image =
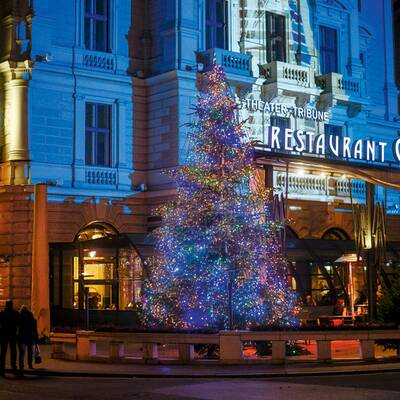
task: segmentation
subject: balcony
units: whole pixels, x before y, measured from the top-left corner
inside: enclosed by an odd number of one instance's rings
[[[319,102],[326,108],[335,106],[337,104],[343,104],[348,106],[348,113],[361,110],[361,105],[368,103],[366,96],[364,83],[360,78],[348,77],[338,73],[329,73],[324,75],[316,77],[316,82],[322,91]]]
[[[289,173],[287,181],[288,181],[288,192],[289,198],[296,199],[303,199],[324,201],[335,199],[350,200],[350,184],[352,193],[353,201],[358,202],[365,199],[365,193],[366,189],[365,182],[358,180],[352,180],[351,183],[348,179],[344,179],[340,177],[325,176],[308,174],[301,175],[294,173]],[[286,192],[286,173],[282,172],[277,172],[274,176],[274,187],[284,193]]]
[[[264,98],[269,101],[275,97],[282,96],[287,96],[296,97],[299,104],[300,105],[310,101],[314,96],[318,96],[322,90],[317,87],[315,82],[314,71],[312,68],[279,61],[275,61],[267,64],[259,65],[260,71],[260,76],[264,76],[265,80],[262,90]]]
[[[239,53],[218,48],[208,49],[208,50],[196,53],[196,59],[198,64],[203,64],[203,72],[210,71],[213,67],[214,64],[222,66],[227,74],[233,74],[245,77],[252,77],[251,62],[251,55]]]
[[[104,72],[115,72],[116,66],[116,60],[115,55],[109,53],[101,52],[86,50],[81,50],[76,53],[77,61],[78,65],[86,69],[92,70],[96,70]]]
[[[117,175],[115,169],[104,167],[85,167],[85,183],[93,185],[106,185],[111,186],[109,185],[115,186],[117,182]]]

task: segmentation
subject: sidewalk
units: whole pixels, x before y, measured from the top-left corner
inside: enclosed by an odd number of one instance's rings
[[[37,366],[33,371],[26,369],[26,375],[86,377],[132,378],[136,377],[159,378],[258,378],[317,375],[360,374],[400,371],[400,361],[394,362],[394,360],[369,362],[353,361],[336,361],[332,363],[294,363],[282,365],[220,365],[211,364],[193,365],[146,365],[90,362],[84,362],[56,360],[50,358],[50,346],[42,344],[41,348],[43,363]]]

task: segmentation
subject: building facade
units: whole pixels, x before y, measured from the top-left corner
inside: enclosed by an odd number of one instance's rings
[[[260,142],[258,161],[264,182],[287,199],[288,235],[294,238],[345,242],[353,238],[352,205],[365,202],[366,181],[383,184],[375,188],[375,198],[386,203],[388,239],[392,241],[400,240],[398,219],[399,201],[396,158],[386,145],[383,161],[380,142],[394,142],[400,129],[399,108],[399,1],[347,0],[178,0],[77,0],[61,3],[48,0],[5,0],[0,9],[0,135],[1,155],[0,301],[13,297],[18,304],[29,303],[40,319],[43,332],[64,320],[81,321],[85,308],[93,309],[93,317],[102,322],[117,316],[119,322],[128,321],[140,297],[141,270],[151,247],[146,234],[161,222],[150,210],[175,195],[173,185],[161,171],[185,163],[189,149],[187,135],[198,90],[206,73],[215,62],[223,66],[248,125],[249,137]],[[321,302],[327,292],[346,287],[332,263],[338,252],[349,250],[340,246],[325,260],[322,255],[292,256],[294,281],[303,296],[310,294]],[[319,143],[319,153],[296,151],[291,131],[308,132],[314,146]],[[320,136],[338,138],[337,157],[326,142],[316,142]],[[349,146],[358,140],[369,141],[369,151],[360,149]],[[280,138],[274,127],[288,134]]]

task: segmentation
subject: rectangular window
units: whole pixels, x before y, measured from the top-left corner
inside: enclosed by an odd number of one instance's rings
[[[272,126],[279,127],[280,129],[279,141],[281,148],[283,148],[285,144],[284,143],[284,135],[285,129],[290,129],[290,118],[271,116],[270,121],[270,125]],[[292,138],[289,142],[289,146],[294,144]]]
[[[109,27],[109,0],[85,0],[85,10],[84,33],[84,40],[86,49],[104,52],[110,52]]]
[[[326,154],[327,158],[334,157],[334,154],[331,149],[329,142],[329,135],[331,136],[335,136],[341,138],[343,135],[343,127],[341,126],[333,125],[329,124],[325,124],[324,126],[325,140],[325,146]],[[342,154],[342,143],[340,139],[339,140],[339,154]],[[333,141],[333,145],[336,146],[336,139],[332,139]]]
[[[215,48],[228,49],[228,0],[206,0],[206,48],[208,49]]]
[[[267,62],[278,61],[286,62],[286,25],[285,18],[286,17],[268,12],[266,14],[266,36],[267,58]]]
[[[86,104],[85,143],[85,161],[86,165],[103,166],[111,167],[111,105],[88,103]]]
[[[271,116],[270,121],[270,125],[278,127],[283,131],[290,128],[290,118],[280,117],[275,116]]]
[[[338,72],[338,63],[337,34],[337,30],[329,27],[320,26],[320,54],[321,74],[324,74],[332,72]]]
[[[325,135],[333,135],[341,137],[342,135],[342,126],[333,125],[329,124],[325,124],[324,127],[324,131]]]

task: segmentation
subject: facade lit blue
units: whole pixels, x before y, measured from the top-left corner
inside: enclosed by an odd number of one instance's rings
[[[269,114],[243,109],[239,113],[246,120],[250,138],[266,145],[266,133],[271,126],[312,131],[317,136],[323,133],[356,139],[394,141],[400,133],[399,97],[400,75],[399,1],[381,0],[78,0],[63,1],[42,0],[3,0],[0,9],[0,195],[4,197],[6,221],[0,229],[0,253],[16,255],[4,269],[4,278],[11,289],[0,294],[0,300],[12,297],[27,303],[36,296],[30,289],[31,280],[22,279],[41,264],[32,260],[33,232],[40,228],[33,222],[34,185],[46,184],[47,232],[42,255],[55,244],[75,243],[85,229],[95,224],[103,226],[107,234],[146,234],[159,224],[159,217],[152,215],[152,208],[175,195],[173,185],[163,171],[186,162],[190,146],[188,134],[198,91],[214,61],[224,67],[233,91],[239,100],[254,100],[296,107],[306,107],[330,113],[328,123],[274,113]],[[263,167],[265,183],[288,197],[290,223],[296,236],[302,239],[321,239],[333,230],[339,230],[348,240],[353,236],[352,204],[365,201],[365,183],[351,160],[342,160],[337,169],[324,176],[317,165],[303,169],[293,163],[286,169],[276,165],[277,156],[272,169]],[[376,186],[377,198],[384,201],[390,214],[399,214],[400,198],[397,191]],[[393,164],[394,172],[389,178],[377,163],[363,163],[365,179],[373,175],[376,183],[382,178],[397,185],[398,164]],[[400,228],[394,215],[388,217],[389,238],[398,240]],[[13,234],[14,222],[21,220],[19,236]],[[21,274],[11,274],[12,268],[20,268]],[[14,202],[27,208],[10,208]],[[386,161],[393,161],[388,147]]]
[[[31,164],[31,183],[51,182],[63,188],[94,190],[99,189],[126,192],[131,190],[130,176],[132,171],[132,112],[133,108],[132,89],[132,80],[128,73],[129,63],[128,43],[126,38],[131,26],[130,16],[131,8],[129,1],[112,1],[110,5],[110,42],[109,51],[103,52],[85,49],[84,24],[84,6],[82,1],[63,2],[37,1],[34,6],[34,16],[32,20],[32,40],[31,57],[35,62],[29,87],[29,141]],[[85,104],[90,102],[111,106],[111,119],[110,164],[103,167],[85,165]],[[103,182],[94,175],[99,172],[104,174]]]

